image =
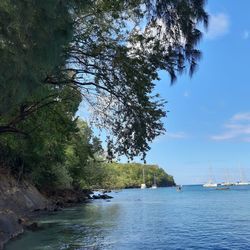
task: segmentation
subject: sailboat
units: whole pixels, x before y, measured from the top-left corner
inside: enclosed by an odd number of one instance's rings
[[[156,177],[154,173],[154,183],[151,188],[154,189],[158,188],[157,187],[156,181]]]
[[[204,184],[203,187],[208,188],[213,188],[218,186],[218,184],[214,182],[212,177],[213,175],[212,176],[212,171],[211,166],[209,170],[210,170],[210,178],[207,183]]]
[[[239,186],[250,185],[250,182],[248,182],[244,179],[246,179],[245,176],[245,175],[242,168],[240,168],[240,181],[236,182],[235,185]]]
[[[141,189],[145,189],[146,187],[145,181],[145,177],[144,168],[143,169],[143,183],[141,185]]]
[[[230,174],[229,171],[230,170],[227,170],[225,179],[226,181],[222,183],[221,182],[221,186],[232,186],[235,184],[230,180],[232,179]]]
[[[203,185],[203,187],[207,187],[208,188],[213,187],[217,187],[218,185],[219,184],[215,183],[211,180],[208,181],[208,182]]]

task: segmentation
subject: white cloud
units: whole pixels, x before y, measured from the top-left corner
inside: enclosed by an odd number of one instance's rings
[[[233,116],[232,117],[223,127],[224,127],[224,131],[220,134],[209,137],[213,140],[217,141],[234,140],[242,141],[246,142],[250,142],[250,112],[245,112],[247,113],[238,113]]]
[[[239,113],[234,115],[231,119],[233,121],[250,121],[250,112],[246,112],[244,113]]]
[[[243,33],[242,38],[243,36],[243,39],[247,40],[250,36],[250,32],[247,30],[246,29]]]
[[[230,21],[229,23],[229,18],[226,14],[222,13],[218,13],[218,14],[211,15],[210,18],[209,25],[207,33],[205,33],[205,37],[209,39],[215,39],[224,35],[228,33],[229,31],[229,27]]]

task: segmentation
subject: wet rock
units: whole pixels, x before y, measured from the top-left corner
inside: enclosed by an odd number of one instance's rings
[[[106,194],[102,194],[101,196],[100,194],[101,199],[112,199],[113,197]]]
[[[87,196],[88,199],[93,199],[93,198],[89,193]]]
[[[10,211],[0,211],[0,245],[4,246],[3,245],[10,239],[11,239],[19,234],[23,232],[23,228],[21,224],[20,224],[16,215],[16,214],[9,210]],[[0,247],[1,250],[1,246]]]
[[[62,208],[60,207],[56,207],[52,210],[55,212],[60,211],[62,211]]]
[[[106,194],[97,194],[99,195],[94,195],[93,194],[92,199],[106,199],[104,200],[108,199],[112,199],[113,197]]]
[[[25,228],[32,231],[35,231],[39,229],[38,223],[36,222],[32,222],[34,223],[31,223],[27,225],[25,225]]]
[[[92,199],[101,199],[100,195],[94,195],[93,194]]]
[[[30,221],[26,218],[19,218],[18,221],[19,224],[22,225],[27,225],[29,222]]]

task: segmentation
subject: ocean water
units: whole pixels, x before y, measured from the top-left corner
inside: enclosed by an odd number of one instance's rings
[[[115,197],[109,202],[102,200],[98,200],[72,208],[42,217],[39,222],[42,228],[35,232],[27,232],[7,245],[6,250],[36,250],[47,249],[52,250],[59,249],[63,250],[90,249],[112,249],[116,250],[159,249],[250,249],[250,187],[233,187],[229,190],[206,189],[201,186],[184,186],[182,192],[177,192],[175,188],[141,189],[124,190],[120,192],[110,194]]]

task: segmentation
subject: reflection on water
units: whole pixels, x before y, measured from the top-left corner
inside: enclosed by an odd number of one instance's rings
[[[234,187],[228,191],[205,189],[199,186],[185,186],[182,192],[178,192],[173,188],[164,188],[140,190],[125,190],[117,194],[111,194],[116,197],[110,202],[97,200],[91,203],[43,217],[40,222],[42,229],[35,232],[27,232],[16,240],[7,245],[7,250],[63,249],[73,250],[80,249],[145,249],[250,249],[250,187]]]

